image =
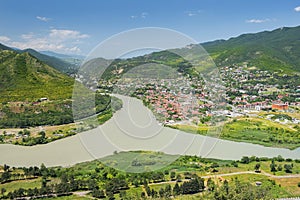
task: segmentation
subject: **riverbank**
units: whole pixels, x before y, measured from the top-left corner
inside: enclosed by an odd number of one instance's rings
[[[97,128],[93,129],[59,140],[47,144],[28,147],[18,145],[4,144],[0,144],[0,152],[2,152],[0,159],[0,163],[5,163],[11,166],[38,166],[42,163],[48,166],[68,166],[82,162],[96,159],[111,155],[116,151],[131,151],[136,150],[159,151],[169,154],[176,155],[197,155],[197,156],[228,160],[236,160],[245,155],[249,156],[253,155],[261,157],[274,157],[280,155],[287,158],[299,159],[300,149],[291,150],[280,148],[272,148],[254,144],[230,141],[194,134],[187,133],[182,131],[160,126],[150,110],[143,106],[142,102],[134,98],[122,96],[118,96],[123,102],[123,107],[113,115],[113,117]]]
[[[57,125],[51,125],[23,128],[6,128],[0,129],[0,144],[9,144],[27,146],[31,146],[50,143],[51,142],[68,137],[84,131],[87,131],[103,124],[107,121],[112,118],[113,114],[117,111],[122,108],[122,101],[114,97],[113,102],[114,103],[113,108],[109,103],[101,107],[101,111],[97,112],[95,115],[78,120],[76,122],[72,123]]]
[[[195,156],[181,156],[173,162],[168,165],[161,165],[166,158],[174,156],[156,152],[151,152],[139,151],[137,152],[118,152],[103,159],[80,163],[70,167],[49,167],[42,165],[39,167],[17,168],[13,168],[9,166],[0,166],[1,181],[0,186],[0,190],[3,191],[0,197],[32,197],[42,195],[45,197],[58,196],[64,196],[57,199],[71,199],[77,195],[82,195],[87,198],[91,198],[95,197],[100,198],[113,197],[117,199],[121,199],[120,194],[130,199],[140,199],[144,194],[144,199],[156,198],[165,199],[167,194],[175,198],[183,199],[202,196],[209,200],[210,195],[217,194],[226,186],[229,192],[223,195],[233,194],[239,188],[239,195],[247,194],[249,190],[256,195],[261,193],[265,199],[266,195],[272,199],[297,196],[300,196],[300,189],[299,185],[300,181],[300,160],[285,159],[279,156],[270,159],[255,157],[244,157],[240,160],[223,160],[203,158]],[[193,184],[195,179],[202,183],[201,190],[196,189],[188,186],[189,190],[184,190],[186,184]],[[114,163],[114,166],[131,166],[136,173],[130,173],[124,169],[120,170],[106,163]],[[145,171],[141,173],[140,169],[150,167],[149,171]],[[131,162],[131,158],[136,156],[137,154],[141,156]],[[275,165],[275,171],[272,171],[271,164]],[[175,191],[178,186],[183,190]],[[172,190],[168,192],[167,188],[171,186]],[[148,162],[156,159],[157,162]],[[155,167],[158,170],[152,171]],[[285,166],[293,166],[290,168]]]
[[[210,136],[231,141],[239,142],[243,142],[262,145],[262,146],[280,148],[284,148],[292,150],[299,148],[300,146],[299,137],[298,139],[299,132],[296,131],[279,124],[271,122],[267,120],[258,118],[239,118],[226,122],[223,127],[219,127],[223,130],[217,135],[208,135]],[[203,135],[207,135],[207,131],[211,128],[215,128],[216,127],[203,126],[191,125],[177,124],[172,125],[168,125],[168,127],[184,131],[190,133]]]

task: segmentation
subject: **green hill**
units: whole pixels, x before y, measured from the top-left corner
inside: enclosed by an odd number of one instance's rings
[[[266,31],[257,33],[245,34],[239,36],[228,40],[219,40],[200,44],[208,53],[218,67],[232,65],[242,65],[246,64],[250,67],[255,67],[262,70],[292,74],[300,72],[300,26],[296,27],[288,28],[287,27],[281,28],[271,31]],[[196,44],[192,44],[187,46],[187,47],[150,53],[150,54],[127,59],[115,59],[103,73],[102,78],[109,79],[118,77],[135,67],[141,65],[148,63],[156,63],[174,67],[180,72],[191,73],[196,72],[194,71],[191,64],[178,55],[183,55],[194,61],[193,63],[197,70],[206,70],[208,66],[211,66],[211,62],[202,50],[200,46]],[[91,72],[100,71],[99,68],[103,67],[103,59],[98,60],[94,59],[91,63],[93,63]],[[90,63],[87,63],[85,70],[90,67]],[[116,70],[122,70],[122,73],[116,73]],[[198,54],[203,52],[203,57]]]
[[[213,58],[215,62],[218,66],[241,64],[247,62],[248,66],[255,66],[263,70],[278,71],[282,71],[286,73],[293,72],[300,72],[300,26],[291,28],[285,27],[271,31],[267,31],[251,34],[244,34],[234,38],[230,38],[229,40],[220,40],[212,42],[204,43],[202,45]]]
[[[39,52],[32,49],[25,49],[17,52],[23,53],[26,52],[35,57],[39,60],[56,69],[61,72],[68,74],[72,74],[75,73],[78,67],[75,65],[65,61],[59,58],[40,53]]]
[[[45,125],[57,125],[66,124],[74,122],[72,106],[72,98],[74,86],[74,79],[62,73],[33,56],[28,52],[18,53],[2,45],[0,52],[0,128],[12,128],[21,127],[21,128]],[[83,84],[76,82],[77,91],[81,92],[78,98],[84,99],[79,106],[85,106],[87,100],[95,101],[95,108],[89,108],[82,107],[78,112],[76,116],[84,118],[95,113],[99,114],[99,123],[103,123],[111,117],[114,108],[110,106],[111,97],[106,95],[96,94],[92,91],[86,88]],[[120,109],[121,104],[116,108]]]
[[[23,53],[19,54],[15,52],[7,50],[2,50],[0,53],[0,91],[1,95],[0,98],[1,102],[14,101],[36,100],[43,97],[54,100],[61,99],[66,99],[71,98],[73,85],[74,82],[73,79],[63,74],[58,71],[35,58],[28,53]]]
[[[61,72],[68,74],[72,74],[77,72],[78,66],[75,65],[65,61],[61,59],[54,56],[47,55],[39,52],[33,49],[27,49],[23,50],[15,49],[8,47],[0,43],[0,51],[3,50],[9,50],[19,54],[26,53],[26,52],[33,56],[39,60],[56,69]]]

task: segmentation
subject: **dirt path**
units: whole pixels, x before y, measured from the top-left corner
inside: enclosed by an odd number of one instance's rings
[[[249,174],[254,174],[261,175],[259,174],[266,176],[276,179],[287,178],[300,178],[300,174],[283,175],[281,176],[274,175],[263,171],[261,173],[257,173],[253,171],[243,171],[241,172],[236,172],[230,173],[218,174],[202,176],[200,177],[206,179],[210,178],[221,177],[222,177],[238,175]],[[167,182],[151,183],[148,185],[156,185],[170,183],[176,183],[176,181],[165,181]],[[188,181],[190,179],[183,179],[182,182]]]

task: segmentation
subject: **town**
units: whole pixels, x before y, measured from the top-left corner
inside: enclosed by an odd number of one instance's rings
[[[207,88],[203,79],[192,77],[188,75],[183,76],[180,72],[176,78],[163,78],[159,79],[149,78],[141,78],[137,77],[133,79],[127,77],[115,82],[113,92],[117,92],[136,97],[140,99],[155,113],[158,120],[162,123],[170,125],[179,124],[202,124],[211,125],[210,120],[212,116],[222,116],[229,120],[233,118],[249,116],[263,117],[257,113],[266,112],[294,113],[299,110],[300,102],[300,88],[299,77],[282,74],[275,72],[264,71],[248,67],[246,63],[244,66],[228,66],[219,68],[220,76],[214,81],[221,84],[226,89],[217,91],[223,93],[224,99],[217,102],[220,106],[216,106],[215,96],[211,95]],[[281,123],[299,124],[300,120],[298,117],[284,117],[280,119],[271,114],[267,114],[264,118]],[[215,89],[212,87],[218,87],[218,83],[213,86],[209,86],[208,89]],[[107,88],[107,85],[100,85],[99,88]]]

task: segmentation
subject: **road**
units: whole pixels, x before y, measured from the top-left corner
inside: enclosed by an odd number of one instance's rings
[[[259,173],[252,171],[244,171],[240,172],[234,172],[230,173],[218,174],[202,176],[200,177],[206,179],[211,178],[222,177],[231,176],[247,174],[251,174],[262,175],[276,179],[287,178],[300,178],[300,174],[296,174],[286,175],[278,176],[262,171]],[[176,183],[176,181],[165,181],[167,182],[151,183],[148,185],[155,185],[171,183]],[[186,181],[190,180],[188,179],[182,179],[183,182]]]

